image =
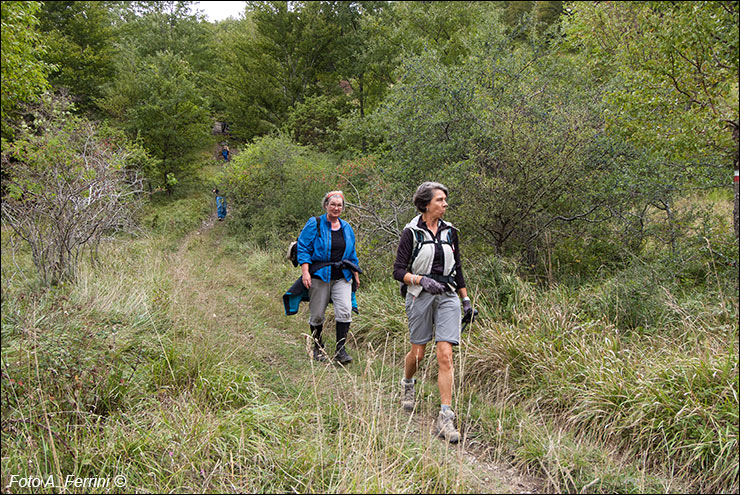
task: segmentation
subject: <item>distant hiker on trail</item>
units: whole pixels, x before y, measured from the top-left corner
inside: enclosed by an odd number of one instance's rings
[[[459,344],[461,329],[461,305],[455,290],[462,299],[462,307],[466,314],[472,310],[461,267],[457,228],[441,220],[447,208],[448,189],[444,185],[434,182],[424,182],[418,188],[413,197],[414,204],[421,213],[409,222],[402,232],[393,269],[393,277],[401,283],[409,325],[411,349],[405,358],[404,377],[401,381],[402,395],[401,404],[406,411],[413,411],[415,404],[414,376],[424,356],[427,343],[434,338],[438,363],[438,385],[441,401],[441,409],[434,424],[435,432],[449,442],[456,443],[459,439],[459,433],[455,426],[455,415],[451,408],[453,381],[453,346]]]
[[[218,189],[213,189],[213,193],[216,195],[216,199],[217,211],[218,220],[221,221],[225,218],[227,212],[226,207],[226,201],[224,197],[220,196]]]
[[[224,145],[224,146],[221,152],[225,162],[229,160],[229,155],[230,151],[228,145]]]
[[[331,191],[325,195],[322,205],[327,214],[308,219],[298,238],[297,245],[297,260],[301,268],[301,283],[309,292],[310,327],[314,344],[313,349],[313,358],[318,361],[327,361],[326,355],[321,335],[327,306],[330,300],[333,304],[336,324],[336,351],[333,359],[344,365],[353,360],[346,350],[346,340],[352,318],[353,282],[356,290],[359,285],[359,262],[355,248],[355,235],[351,226],[345,221],[339,218],[345,206],[344,194],[340,191]]]

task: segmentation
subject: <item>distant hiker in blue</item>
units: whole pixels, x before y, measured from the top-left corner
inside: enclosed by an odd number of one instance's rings
[[[322,205],[327,214],[309,219],[298,237],[297,246],[297,260],[302,272],[300,283],[309,291],[310,326],[314,343],[313,358],[318,361],[327,361],[321,336],[327,304],[333,302],[336,325],[336,351],[333,359],[344,365],[354,359],[346,352],[346,340],[352,318],[353,302],[353,289],[359,288],[359,262],[355,247],[355,235],[351,226],[345,221],[339,218],[345,206],[345,199],[342,191],[331,191],[325,195]]]
[[[229,151],[230,151],[227,145],[224,145],[223,149],[222,150],[222,155],[224,159],[224,161],[228,161],[229,157]]]
[[[213,192],[216,196],[217,214],[219,222],[225,218],[227,212],[226,207],[226,201],[224,197],[220,196],[218,189],[214,189]]]

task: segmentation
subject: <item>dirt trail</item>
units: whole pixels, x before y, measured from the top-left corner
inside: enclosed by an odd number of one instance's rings
[[[446,448],[456,455],[464,482],[461,491],[483,493],[543,493],[543,483],[539,480],[519,474],[511,465],[493,461],[494,448],[477,440],[477,432],[462,429],[463,437],[458,445],[448,445],[432,435],[433,415],[423,409],[408,416],[397,404],[395,380],[387,376],[378,378],[377,373],[371,370],[373,358],[367,349],[353,349],[354,362],[346,368],[336,365],[319,364],[309,358],[308,339],[301,320],[282,316],[281,294],[250,276],[244,265],[244,260],[223,251],[226,238],[225,223],[218,222],[213,214],[200,227],[186,236],[172,258],[173,317],[184,324],[197,326],[200,333],[219,333],[233,342],[233,352],[248,352],[276,376],[273,380],[286,384],[287,389],[298,395],[316,393],[316,380],[325,399],[342,401],[350,408],[364,405],[369,393],[378,393],[388,410],[394,411],[397,405],[397,424],[408,429],[412,438],[424,438],[436,448]],[[272,345],[254,345],[268,338]],[[286,395],[284,401],[297,400]]]

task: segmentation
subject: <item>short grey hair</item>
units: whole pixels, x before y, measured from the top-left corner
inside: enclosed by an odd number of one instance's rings
[[[324,198],[322,202],[322,206],[325,210],[331,198],[337,197],[341,198],[343,207],[345,204],[345,200],[343,192],[339,190],[335,190],[327,193]]]
[[[440,190],[444,192],[446,196],[449,196],[449,191],[447,187],[441,183],[428,181],[421,184],[417,189],[413,197],[413,202],[417,209],[422,213],[426,212],[426,208],[433,198],[435,190]]]

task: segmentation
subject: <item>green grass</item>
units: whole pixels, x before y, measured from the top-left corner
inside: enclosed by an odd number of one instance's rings
[[[595,299],[620,281],[606,279],[601,285],[570,289],[563,287],[543,289],[519,282],[513,286],[512,305],[500,305],[496,290],[471,290],[484,317],[476,323],[456,357],[460,362],[458,407],[471,399],[470,414],[482,435],[497,448],[497,455],[545,477],[549,490],[575,492],[583,490],[603,492],[738,491],[738,356],[737,300],[720,291],[695,294],[690,298],[679,298],[667,289],[655,286],[656,298],[645,303],[651,311],[656,305],[664,316],[646,325],[619,325],[617,320],[626,317],[618,307],[600,315],[592,309]],[[385,339],[404,340],[405,331],[395,284],[384,283],[359,300],[374,317],[363,330],[367,345],[381,346]]]
[[[213,210],[210,186],[200,185],[177,197],[156,199],[145,214],[142,234],[105,245],[98,264],[81,263],[78,281],[50,289],[39,288],[28,251],[4,228],[2,232],[2,485],[8,493],[27,491],[9,485],[10,476],[127,476],[126,491],[287,492],[473,492],[513,490],[510,486],[482,483],[460,450],[447,448],[428,433],[438,404],[435,361],[429,350],[419,372],[417,420],[399,412],[396,393],[407,342],[407,328],[397,284],[387,278],[364,280],[358,296],[361,313],[351,327],[350,348],[356,362],[347,370],[310,361],[305,308],[295,317],[284,317],[280,296],[299,274],[277,249],[269,250],[235,236],[228,221],[197,231]],[[738,310],[736,294],[710,264],[700,267],[707,283],[696,285],[657,283],[650,271],[630,271],[577,287],[539,288],[520,279],[506,262],[496,260],[469,270],[469,290],[483,317],[469,328],[455,354],[455,407],[463,430],[481,451],[480,459],[503,463],[540,478],[545,491],[614,493],[738,492]],[[333,345],[331,316],[326,325],[329,350]]]
[[[24,284],[3,284],[2,331],[3,452],[1,481],[8,492],[25,491],[9,484],[11,475],[65,478],[126,475],[126,491],[358,492],[457,492],[472,487],[460,477],[458,455],[418,428],[412,434],[383,380],[377,381],[371,366],[352,373],[331,367],[317,367],[306,357],[303,323],[283,316],[277,289],[283,285],[266,269],[283,264],[278,256],[233,242],[221,224],[180,240],[177,233],[155,234],[107,246],[98,266],[83,265],[78,282],[50,290],[27,292]],[[198,209],[193,203],[173,202],[166,208]]]

